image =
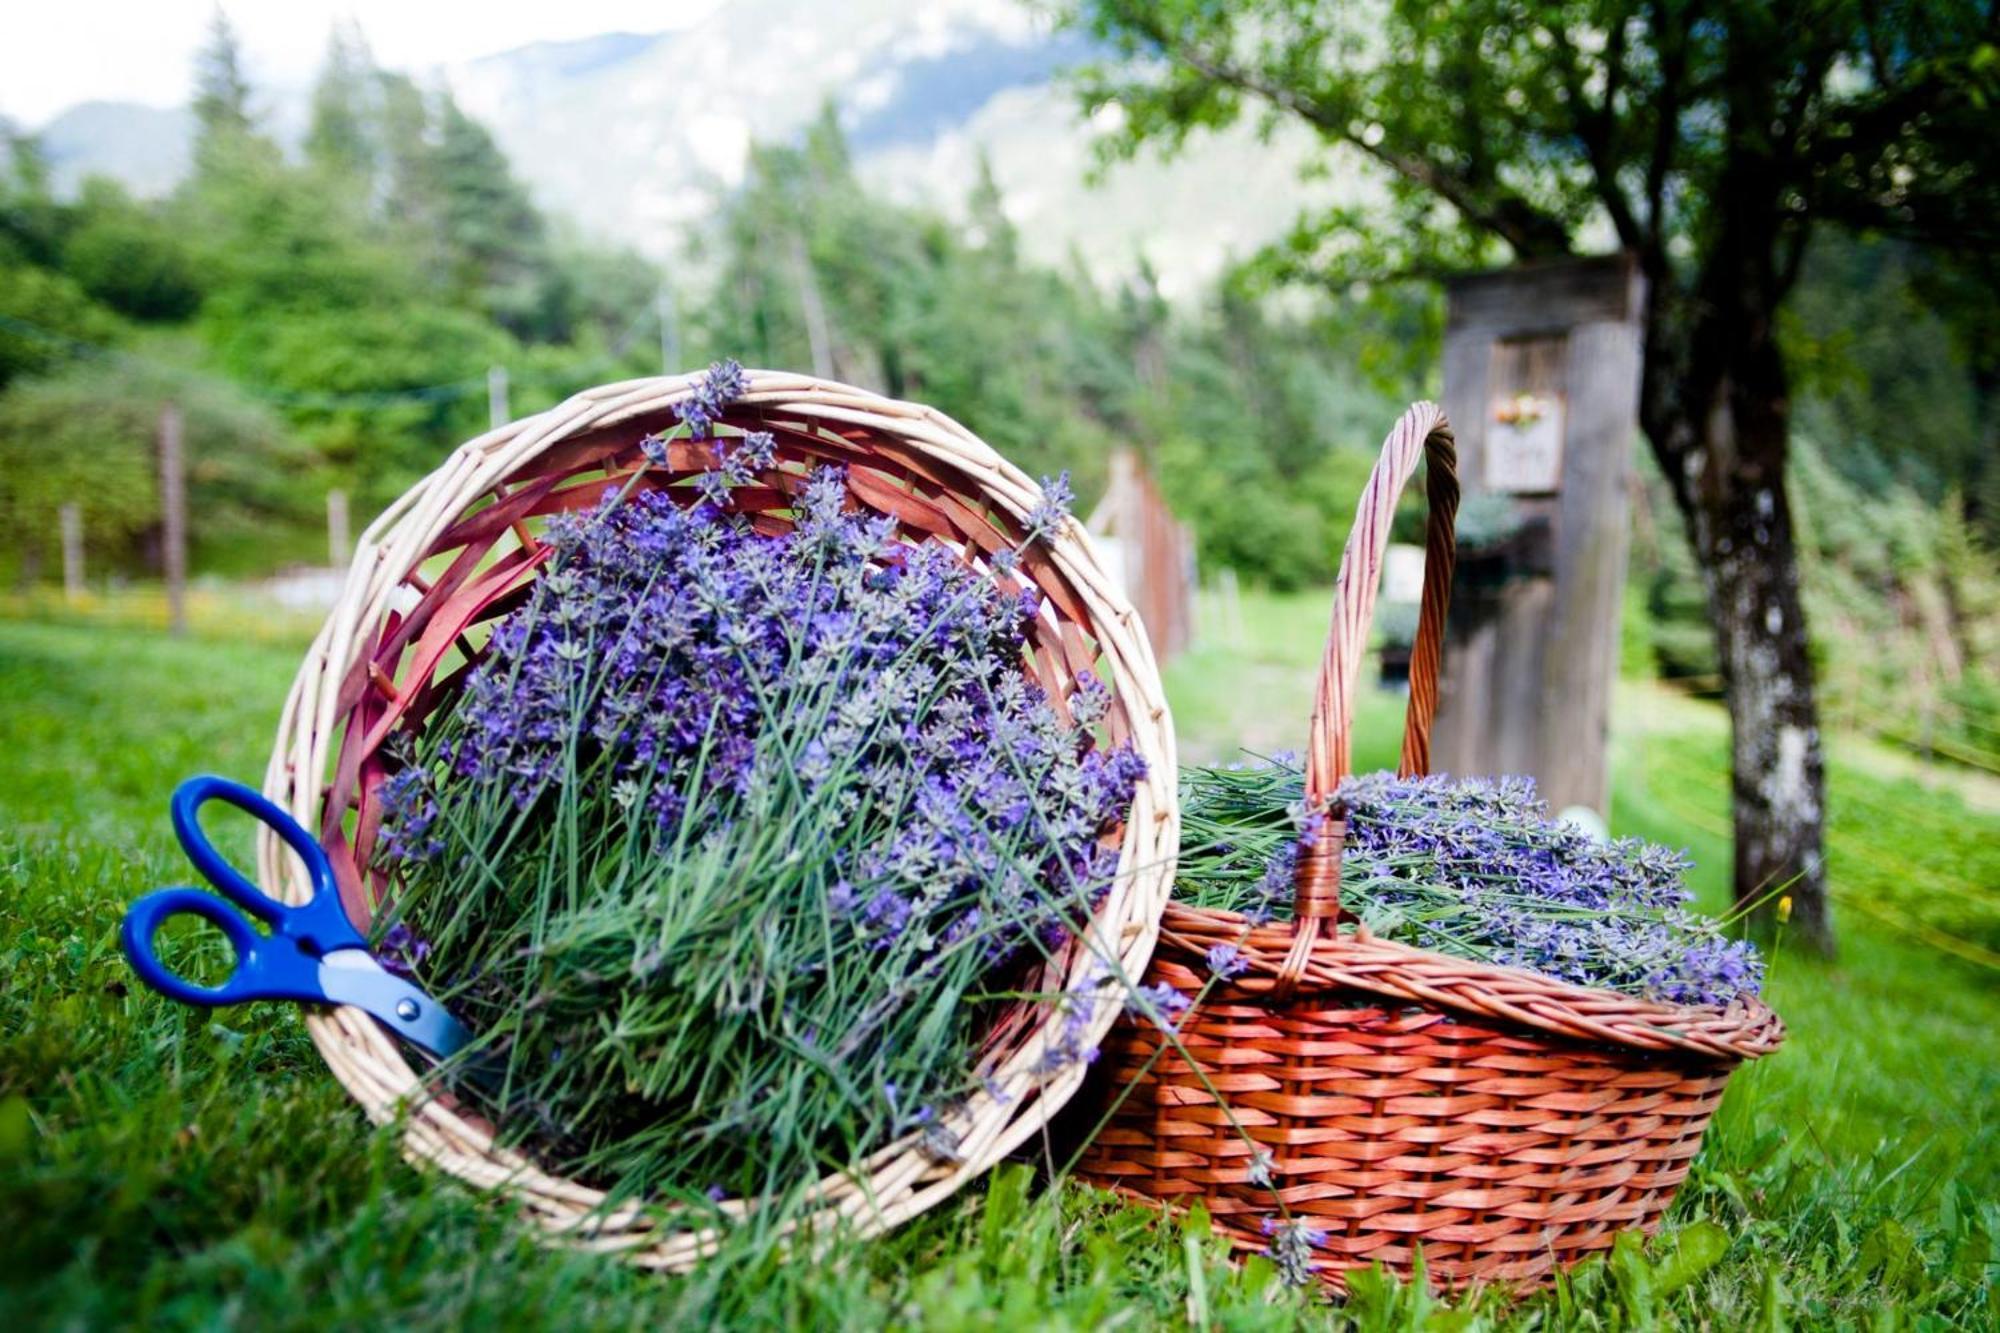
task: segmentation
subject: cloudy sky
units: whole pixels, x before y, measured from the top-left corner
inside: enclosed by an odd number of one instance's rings
[[[689,25],[717,8],[723,0],[458,0],[235,0],[223,5],[243,45],[253,83],[271,86],[307,84],[324,54],[329,27],[338,17],[358,19],[380,63],[413,72],[538,41],[572,39],[609,31],[657,32]],[[95,99],[129,100],[158,105],[176,105],[187,97],[192,65],[215,8],[213,0],[7,0],[0,4],[0,114],[28,128],[37,128],[70,104]]]

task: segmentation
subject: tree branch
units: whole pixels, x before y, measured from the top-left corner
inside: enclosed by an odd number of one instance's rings
[[[1451,203],[1471,224],[1502,239],[1523,258],[1560,256],[1570,253],[1568,228],[1511,191],[1499,188],[1491,200],[1481,200],[1473,183],[1428,157],[1402,152],[1381,142],[1371,143],[1350,129],[1350,118],[1335,108],[1277,84],[1250,70],[1207,54],[1147,23],[1142,29],[1166,55],[1218,83],[1254,95],[1303,120],[1323,134],[1356,147],[1407,180]]]
[[[1685,35],[1674,28],[1663,0],[1653,0],[1651,24],[1660,70],[1660,85],[1655,94],[1655,122],[1652,149],[1646,167],[1645,193],[1647,205],[1646,230],[1640,248],[1642,265],[1650,282],[1661,283],[1667,276],[1665,190],[1677,144],[1687,66]]]
[[[1642,240],[1632,206],[1618,180],[1613,138],[1616,130],[1614,101],[1622,73],[1625,36],[1623,23],[1616,27],[1607,46],[1606,88],[1602,105],[1593,106],[1587,96],[1578,52],[1558,21],[1547,28],[1563,57],[1560,67],[1565,96],[1572,109],[1575,135],[1583,146],[1599,196],[1611,218],[1622,244],[1637,250]]]

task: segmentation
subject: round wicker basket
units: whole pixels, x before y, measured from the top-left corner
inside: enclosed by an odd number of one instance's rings
[[[1784,1031],[1773,1011],[1753,999],[1722,1008],[1662,1004],[1381,940],[1340,920],[1341,811],[1327,806],[1347,773],[1353,705],[1394,504],[1421,457],[1429,456],[1427,559],[1400,772],[1426,773],[1453,559],[1458,487],[1454,441],[1441,411],[1427,402],[1410,408],[1391,433],[1361,501],[1340,569],[1331,628],[1314,702],[1306,772],[1307,803],[1329,813],[1328,829],[1299,858],[1294,919],[1255,927],[1240,914],[1170,903],[1149,977],[1196,1001],[1169,1040],[1154,1023],[1122,1020],[1104,1046],[1104,1096],[1115,1108],[1080,1162],[1084,1178],[1127,1194],[1180,1207],[1201,1201],[1237,1248],[1260,1251],[1273,1243],[1266,1224],[1300,1227],[1323,1279],[1339,1288],[1346,1272],[1377,1263],[1408,1277],[1420,1251],[1430,1280],[1448,1288],[1482,1280],[1534,1285],[1563,1265],[1609,1247],[1620,1230],[1655,1227],[1690,1165],[1734,1065],[1777,1048]],[[1214,985],[1206,951],[1236,944],[1250,969],[1232,982]]]
[[[434,710],[478,658],[486,624],[522,602],[547,553],[535,534],[540,517],[594,504],[608,483],[669,486],[713,464],[711,446],[675,440],[664,468],[643,465],[641,439],[669,428],[698,375],[608,384],[468,442],[385,512],[359,540],[342,596],[304,659],[284,709],[265,783],[266,794],[320,836],[334,863],[347,913],[364,928],[384,885],[372,866],[386,738]],[[1103,973],[1138,976],[1153,949],[1178,846],[1174,737],[1151,647],[1135,614],[1074,520],[1026,550],[1015,573],[994,570],[984,557],[1019,542],[1040,488],[966,429],[934,410],[794,373],[747,371],[747,390],[718,421],[724,433],[758,428],[778,437],[778,463],[730,502],[764,531],[784,531],[807,464],[843,464],[852,505],[894,517],[903,541],[943,541],[1011,591],[1025,579],[1041,593],[1042,610],[1030,629],[1031,671],[1060,709],[1080,670],[1096,669],[1116,698],[1105,724],[1114,740],[1130,739],[1149,766],[1120,837],[1119,871],[1085,937],[1071,941],[1030,989],[1063,996],[1072,1022],[1082,1006],[1094,1042],[1114,1021],[1120,1002]],[[309,1033],[336,1076],[377,1123],[403,1119],[406,1153],[517,1202],[555,1237],[668,1271],[692,1266],[719,1239],[717,1231],[664,1224],[657,1210],[608,1203],[599,1190],[546,1172],[418,1075],[389,1036],[359,1009],[337,1008],[307,1017]],[[998,1020],[978,1058],[988,1088],[949,1116],[957,1152],[947,1161],[914,1136],[875,1152],[860,1170],[821,1180],[799,1225],[840,1222],[865,1234],[891,1227],[938,1202],[1038,1131],[1078,1088],[1085,1068],[1056,1058],[1055,1008],[1024,1002]],[[308,886],[268,832],[258,846],[259,877],[285,901],[303,901]],[[722,1206],[739,1216],[756,1202],[732,1199]]]

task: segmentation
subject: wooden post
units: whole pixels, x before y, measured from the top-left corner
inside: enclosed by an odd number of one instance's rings
[[[1242,648],[1245,638],[1241,612],[1238,575],[1232,566],[1223,566],[1219,573],[1218,585],[1222,606],[1219,618],[1223,624],[1225,640],[1231,647]]]
[[[802,236],[795,231],[790,236],[790,256],[795,278],[798,283],[802,314],[806,328],[814,374],[822,378],[830,378],[833,374],[830,330],[822,297]]]
[[[1108,484],[1102,499],[1085,521],[1086,529],[1103,541],[1106,556],[1116,553],[1116,574],[1146,628],[1158,659],[1164,664],[1191,642],[1193,570],[1192,546],[1185,529],[1174,516],[1133,448],[1121,448],[1112,453]]]
[[[65,601],[75,603],[84,596],[85,586],[83,531],[81,508],[76,501],[61,504],[59,511],[60,537]]]
[[[334,568],[345,566],[351,555],[348,496],[343,489],[335,488],[326,493],[329,561]]]
[[[659,339],[663,375],[673,375],[682,370],[676,307],[671,285],[663,278],[656,295],[656,307],[659,323]]]
[[[187,523],[182,415],[176,404],[163,405],[160,418],[158,444],[162,517],[162,565],[166,588],[170,632],[178,637],[186,634]]]
[[[1554,811],[1578,804],[1603,813],[1610,797],[1607,744],[1628,541],[1629,470],[1635,441],[1642,342],[1643,279],[1628,256],[1539,264],[1457,280],[1449,285],[1444,360],[1444,403],[1457,437],[1464,494],[1501,497],[1514,533],[1486,550],[1461,546],[1432,754],[1434,769],[1458,775],[1530,774]]]
[[[509,406],[509,379],[507,370],[502,366],[496,365],[489,368],[487,375],[489,406],[489,427],[495,430],[511,421]]]

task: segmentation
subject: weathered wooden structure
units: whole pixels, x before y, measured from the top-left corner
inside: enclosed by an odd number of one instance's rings
[[[1171,511],[1134,449],[1119,449],[1111,458],[1110,478],[1104,495],[1085,523],[1098,544],[1109,573],[1119,580],[1144,624],[1158,660],[1164,663],[1189,644],[1193,633],[1194,548],[1192,536]]]
[[[1641,368],[1643,279],[1627,255],[1528,266],[1462,278],[1449,284],[1444,356],[1444,399],[1457,438],[1467,517],[1484,515],[1484,524],[1465,523],[1433,749],[1434,769],[1457,774],[1525,773],[1534,776],[1553,809],[1579,804],[1603,812],[1608,802],[1607,741],[1627,549],[1628,493]]]

